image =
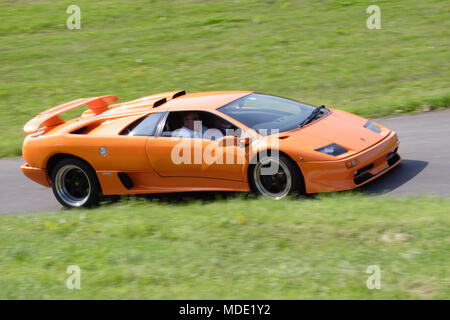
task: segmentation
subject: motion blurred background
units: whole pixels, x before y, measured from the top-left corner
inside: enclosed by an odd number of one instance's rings
[[[163,91],[185,89],[189,92],[223,90],[255,90],[346,110],[368,117],[382,116],[448,107],[450,103],[449,1],[427,1],[235,0],[222,1],[184,0],[127,1],[123,0],[20,1],[0,0],[0,157],[20,157],[24,123],[45,109],[74,99],[109,94],[118,96],[120,102]],[[37,299],[71,298],[198,299],[348,299],[446,299],[450,297],[449,262],[450,199],[431,196],[395,199],[374,197],[350,192],[305,199],[287,199],[276,202],[265,199],[227,199],[166,201],[162,199],[124,201],[89,210],[0,217],[0,299],[30,298]],[[65,286],[68,265],[79,265],[82,271],[82,290],[68,290]],[[380,265],[382,290],[369,290],[366,285],[369,265]],[[366,25],[368,5],[378,5],[381,10],[381,29],[369,30]],[[71,4],[81,9],[81,28],[70,30],[65,23],[71,14],[66,11]]]
[[[0,156],[15,156],[20,154],[24,123],[39,112],[49,107],[78,98],[111,94],[125,101],[154,93],[176,89],[185,89],[189,92],[217,90],[254,90],[348,110],[366,116],[380,116],[399,110],[409,111],[424,105],[437,107],[449,105],[449,34],[450,26],[448,1],[400,1],[254,0],[202,1],[198,0],[152,1],[9,1],[0,1]],[[381,8],[381,30],[369,30],[366,25],[368,6],[374,4]],[[65,22],[71,14],[66,13],[67,7],[75,4],[81,9],[81,29],[68,29]]]

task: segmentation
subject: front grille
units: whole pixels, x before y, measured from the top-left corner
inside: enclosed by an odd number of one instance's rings
[[[354,174],[355,178],[356,177],[362,174],[367,171],[368,171],[374,167],[374,164],[373,163],[357,170]]]
[[[367,172],[367,173],[364,174],[355,178],[354,177],[354,182],[357,186],[358,185],[364,182],[373,177],[373,175]]]
[[[388,165],[389,167],[398,162],[400,158],[398,154],[397,153],[395,154],[387,160]]]
[[[391,157],[397,153],[398,147],[396,148],[391,152],[387,155],[387,159],[391,158]]]

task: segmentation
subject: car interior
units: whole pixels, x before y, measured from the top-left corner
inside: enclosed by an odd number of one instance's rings
[[[215,128],[221,131],[224,135],[231,134],[235,136],[240,136],[241,130],[234,125],[222,118],[214,114],[208,112],[202,111],[195,111],[198,115],[203,126],[205,126],[209,129]],[[183,120],[186,115],[192,111],[177,111],[175,112],[171,112],[167,118],[161,136],[168,137],[172,136],[173,132],[183,127]]]

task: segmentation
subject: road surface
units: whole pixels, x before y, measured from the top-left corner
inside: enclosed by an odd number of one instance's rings
[[[400,142],[399,154],[403,157],[403,162],[383,176],[360,188],[362,192],[375,195],[410,196],[428,194],[432,194],[446,197],[450,196],[450,110],[445,110],[411,115],[405,115],[375,120],[389,128],[397,131]],[[51,189],[39,185],[26,178],[20,170],[20,166],[24,161],[20,158],[0,159],[0,174],[2,181],[0,188],[0,214],[46,212],[61,210],[61,206],[54,197]]]

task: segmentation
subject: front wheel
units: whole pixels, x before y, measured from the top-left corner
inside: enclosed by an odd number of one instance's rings
[[[304,193],[304,182],[301,172],[296,163],[295,163],[288,157],[280,153],[278,156],[269,155],[261,157],[256,163],[249,168],[249,179],[252,189],[256,192],[272,199],[278,200],[292,193]]]
[[[51,174],[52,188],[54,194],[57,200],[64,206],[69,208],[86,207],[90,207],[96,205],[99,201],[101,197],[101,190],[95,171],[86,163],[80,159],[72,158],[68,158],[57,163]]]

